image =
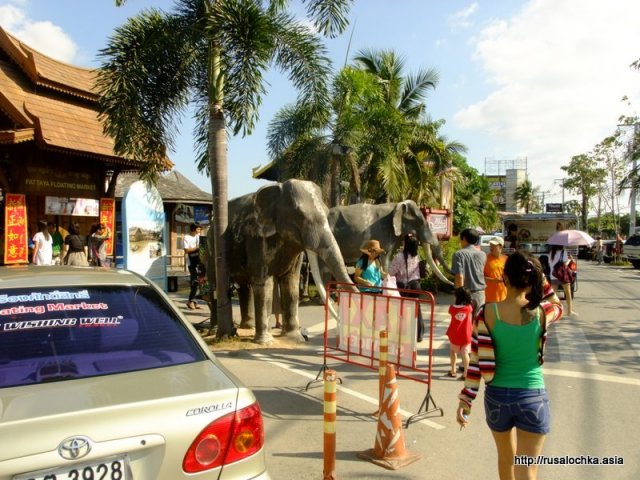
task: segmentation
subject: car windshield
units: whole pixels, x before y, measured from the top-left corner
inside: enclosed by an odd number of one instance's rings
[[[103,286],[81,288],[17,289],[0,291],[0,388],[104,375],[176,365],[203,360],[207,356],[164,300],[151,287]]]

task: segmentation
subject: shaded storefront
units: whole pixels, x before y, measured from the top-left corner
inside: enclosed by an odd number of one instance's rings
[[[0,28],[0,184],[3,215],[0,224],[2,231],[2,263],[8,263],[5,254],[10,246],[13,252],[21,249],[35,233],[38,220],[54,222],[65,230],[71,221],[78,221],[82,234],[88,234],[91,226],[100,219],[100,199],[112,199],[102,204],[113,206],[115,180],[122,171],[137,171],[141,163],[115,155],[113,151],[114,141],[103,133],[103,126],[98,118],[97,107],[98,98],[94,86],[96,72],[56,61],[34,50]],[[7,220],[5,200],[8,194],[19,194],[24,202],[24,233],[7,234]],[[15,209],[13,221],[19,222],[22,210]]]

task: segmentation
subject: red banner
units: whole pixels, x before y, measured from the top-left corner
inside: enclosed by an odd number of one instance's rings
[[[28,241],[27,218],[25,195],[6,193],[5,216],[5,235],[4,264],[28,263]]]
[[[107,227],[111,233],[110,238],[106,242],[106,255],[110,256],[113,255],[113,251],[115,230],[115,199],[111,198],[100,198],[100,206],[99,221]]]

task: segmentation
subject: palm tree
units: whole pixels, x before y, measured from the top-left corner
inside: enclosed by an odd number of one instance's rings
[[[197,123],[195,135],[198,164],[205,167],[211,177],[214,214],[214,246],[216,254],[216,282],[218,337],[233,335],[233,326],[228,289],[229,279],[224,238],[228,223],[227,162],[227,126],[234,133],[250,134],[258,118],[258,108],[265,90],[263,76],[272,64],[289,73],[289,78],[300,93],[300,101],[320,110],[329,98],[325,82],[330,68],[320,38],[286,12],[287,0],[176,0],[173,13],[149,9],[130,19],[116,31],[100,54],[102,61],[97,83],[101,96],[100,108],[105,122],[105,132],[114,138],[116,153],[147,161],[144,177],[153,180],[166,165],[166,148],[173,145],[176,116],[191,103],[195,104]],[[303,0],[316,28],[324,35],[336,36],[348,25],[345,16],[353,0]],[[126,0],[115,0],[118,6]]]
[[[269,125],[267,136],[269,153],[274,160],[283,178],[303,178],[311,180],[321,185],[328,204],[333,207],[339,203],[340,184],[342,180],[350,183],[355,194],[359,196],[360,186],[360,174],[358,170],[357,159],[359,147],[362,142],[362,133],[370,120],[370,105],[375,104],[380,95],[378,85],[370,75],[350,67],[344,67],[333,79],[330,107],[328,111],[316,110],[312,111],[305,105],[298,104],[286,106],[279,111]]]
[[[539,188],[533,186],[531,181],[527,179],[518,186],[516,188],[514,195],[514,200],[516,201],[519,208],[524,208],[527,215],[532,210],[536,209],[538,193]]]
[[[454,168],[454,159],[467,151],[466,146],[456,140],[451,141],[444,135],[440,134],[439,130],[444,123],[443,120],[433,121],[427,118],[427,120],[416,125],[413,139],[404,157],[405,167],[412,181],[409,186],[409,197],[418,203],[434,207],[439,206],[440,180],[443,176],[448,177],[455,181],[460,178],[460,171]]]

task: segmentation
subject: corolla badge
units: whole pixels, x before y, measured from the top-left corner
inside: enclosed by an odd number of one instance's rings
[[[92,446],[91,441],[88,437],[81,436],[71,437],[66,439],[61,442],[58,448],[58,452],[61,457],[68,460],[72,460],[84,457],[91,451]]]

